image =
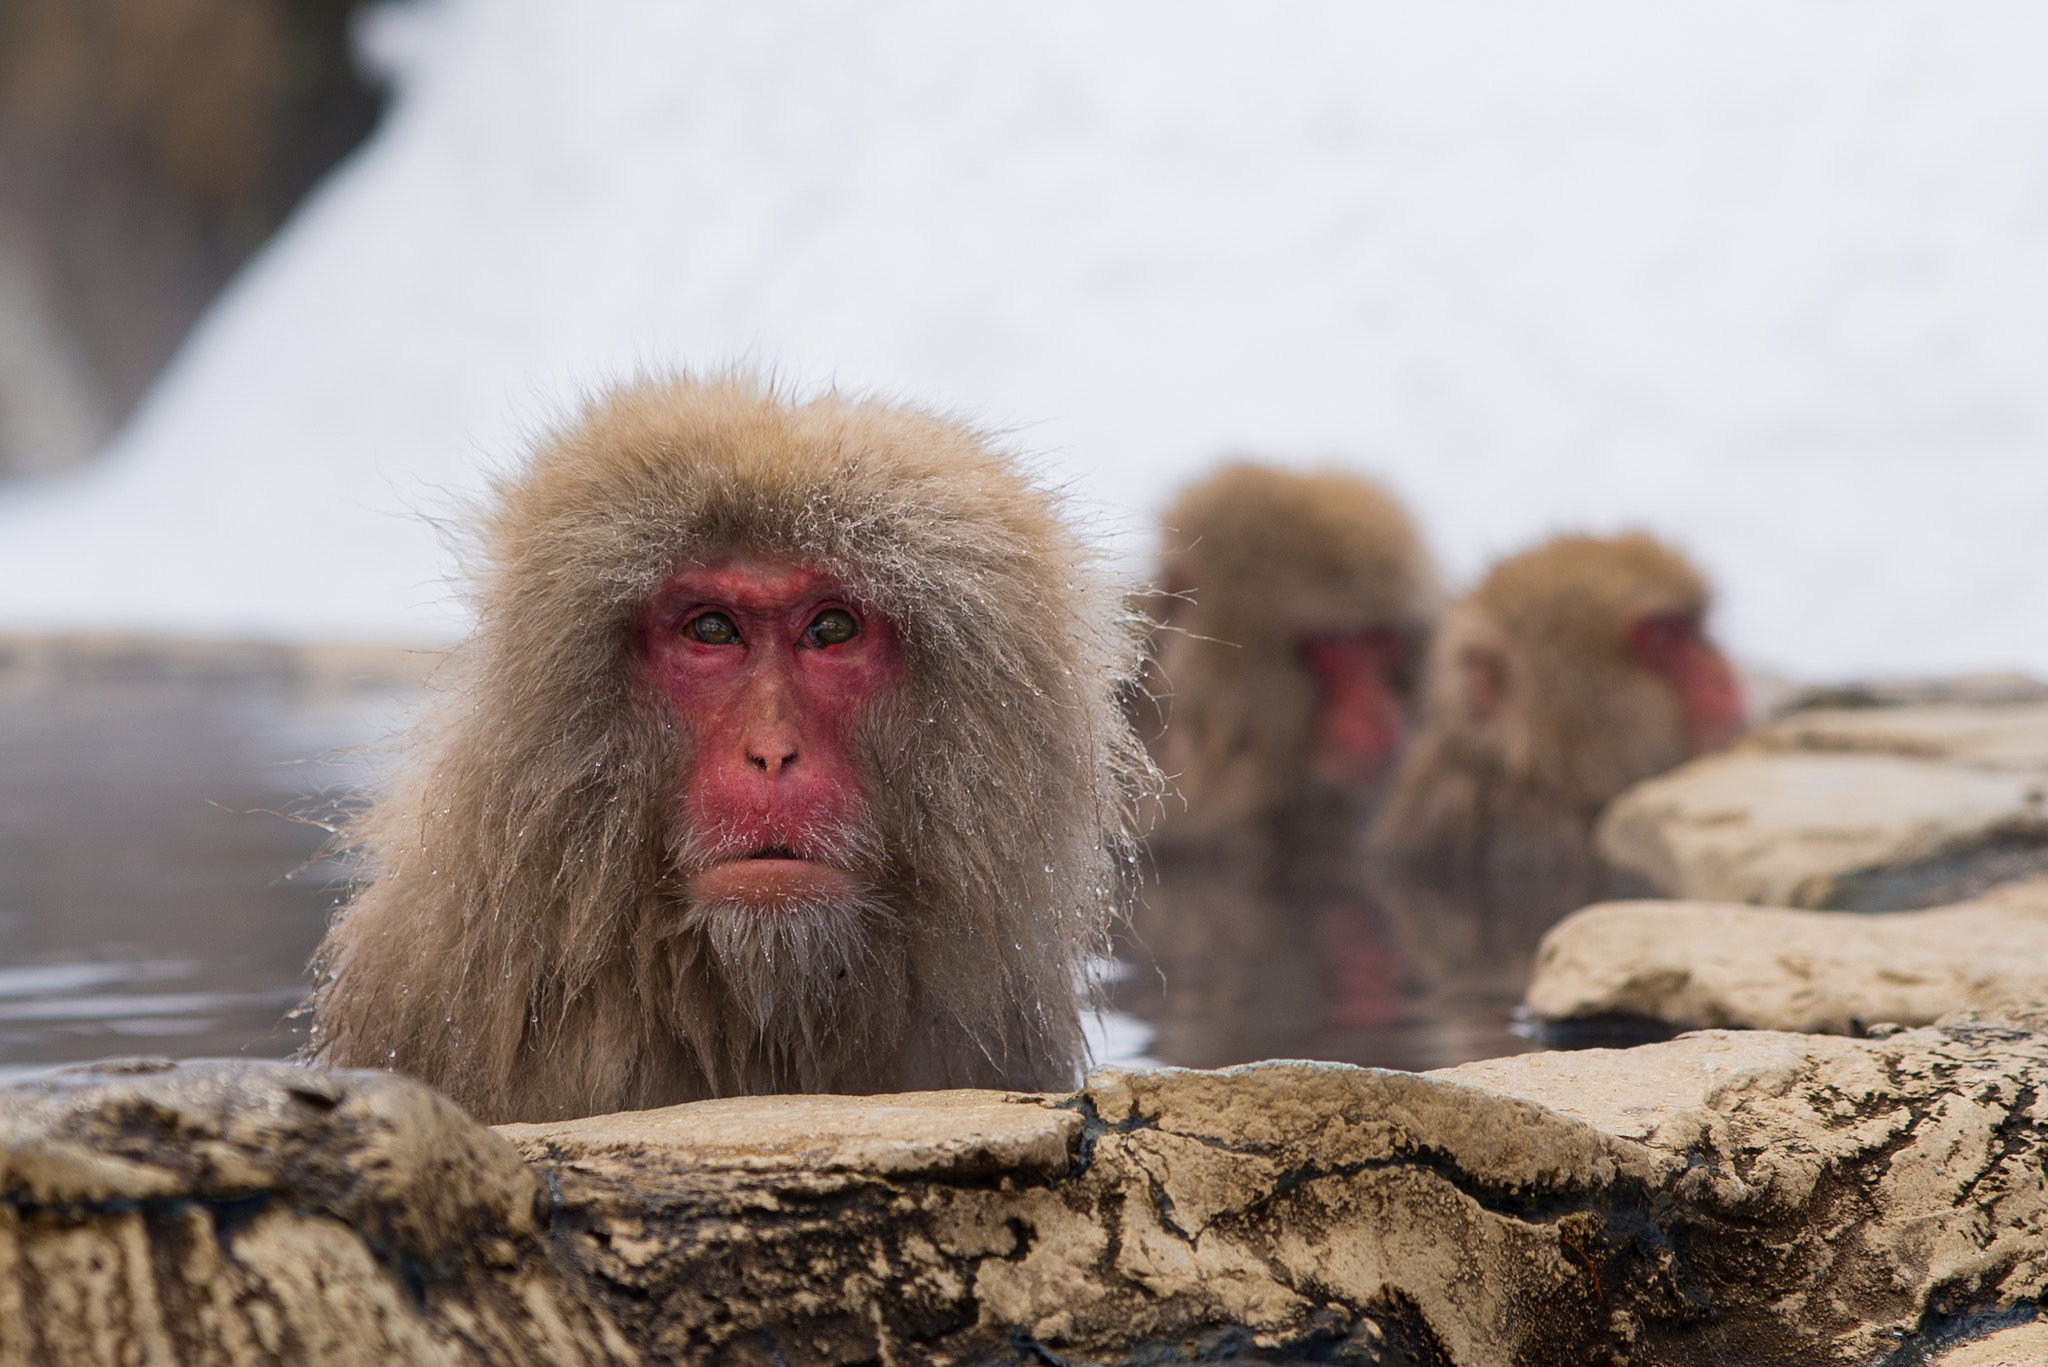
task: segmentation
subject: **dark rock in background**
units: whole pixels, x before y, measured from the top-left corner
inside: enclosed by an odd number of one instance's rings
[[[321,175],[366,136],[379,116],[381,98],[350,60],[349,23],[363,0],[12,0],[0,9],[0,327],[0,474],[56,469],[89,455],[124,418],[208,302]]]

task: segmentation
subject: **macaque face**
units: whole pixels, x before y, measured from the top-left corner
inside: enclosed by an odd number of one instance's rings
[[[1678,693],[1686,719],[1691,753],[1697,755],[1730,744],[1743,728],[1744,710],[1740,688],[1728,662],[1705,636],[1698,613],[1690,612],[1646,614],[1632,622],[1627,637],[1628,654],[1639,664],[1664,677]]]
[[[642,609],[639,646],[649,678],[691,741],[691,759],[682,780],[680,815],[689,837],[685,873],[692,903],[769,916],[846,903],[864,893],[875,858],[869,810],[854,751],[863,716],[901,680],[901,649],[894,627],[878,613],[855,602],[837,581],[805,567],[776,560],[737,557],[677,571]]]
[[[1361,786],[1380,777],[1399,752],[1405,736],[1405,718],[1400,699],[1404,691],[1411,647],[1404,634],[1383,629],[1314,636],[1300,644],[1301,657],[1318,684],[1319,695],[1315,727],[1314,764],[1319,777],[1338,786]]]

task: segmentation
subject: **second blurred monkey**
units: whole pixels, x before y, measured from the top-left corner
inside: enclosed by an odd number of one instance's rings
[[[1631,785],[1731,741],[1744,723],[1743,699],[1734,672],[1704,630],[1711,593],[1704,578],[1682,555],[1646,534],[1560,537],[1499,562],[1448,615],[1434,644],[1425,721],[1388,794],[1372,838],[1377,890],[1411,969],[1428,984],[1519,993],[1542,933],[1563,914],[1592,900],[1633,891],[1601,866],[1592,849],[1591,832],[1601,808]]]
[[[1734,672],[1704,631],[1710,593],[1704,577],[1679,553],[1643,533],[1613,537],[1561,536],[1501,562],[1453,609],[1434,647],[1427,723],[1404,762],[1373,840],[1382,856],[1408,866],[1477,873],[1581,872],[1589,865],[1591,827],[1601,808],[1628,786],[1730,742],[1744,725],[1743,699]]]
[[[1411,518],[1387,492],[1365,479],[1336,472],[1301,474],[1236,462],[1186,490],[1166,512],[1158,632],[1144,683],[1159,712],[1140,719],[1156,757],[1180,791],[1153,838],[1163,860],[1185,850],[1261,852],[1305,823],[1323,844],[1333,820],[1346,828],[1362,822],[1410,732],[1420,660],[1441,605],[1437,574]]]

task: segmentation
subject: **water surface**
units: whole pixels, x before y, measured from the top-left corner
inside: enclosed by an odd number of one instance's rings
[[[308,652],[256,647],[0,641],[0,1081],[54,1065],[126,1054],[281,1057],[298,1047],[300,1026],[285,1018],[310,986],[304,967],[338,901],[338,869],[317,858],[328,832],[304,820],[361,791],[375,752],[418,700],[433,660],[394,652]],[[1522,972],[1473,949],[1468,921],[1438,905],[1396,905],[1342,877],[1253,879],[1200,867],[1156,876],[1107,976],[1109,1011],[1088,1020],[1096,1061],[1214,1067],[1278,1056],[1422,1069],[1533,1048],[1512,1029]]]
[[[46,1066],[123,1054],[283,1056],[298,1042],[284,1016],[306,993],[304,966],[336,902],[335,869],[315,860],[327,832],[285,814],[310,811],[358,786],[366,759],[360,747],[387,734],[401,705],[418,690],[383,671],[257,648],[120,646],[108,643],[11,643],[0,647],[0,1079]]]

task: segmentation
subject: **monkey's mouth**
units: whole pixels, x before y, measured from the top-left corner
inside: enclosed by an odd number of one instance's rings
[[[736,905],[765,914],[845,899],[859,894],[863,886],[850,871],[792,848],[780,845],[763,847],[710,865],[688,878],[688,891],[695,901]]]

